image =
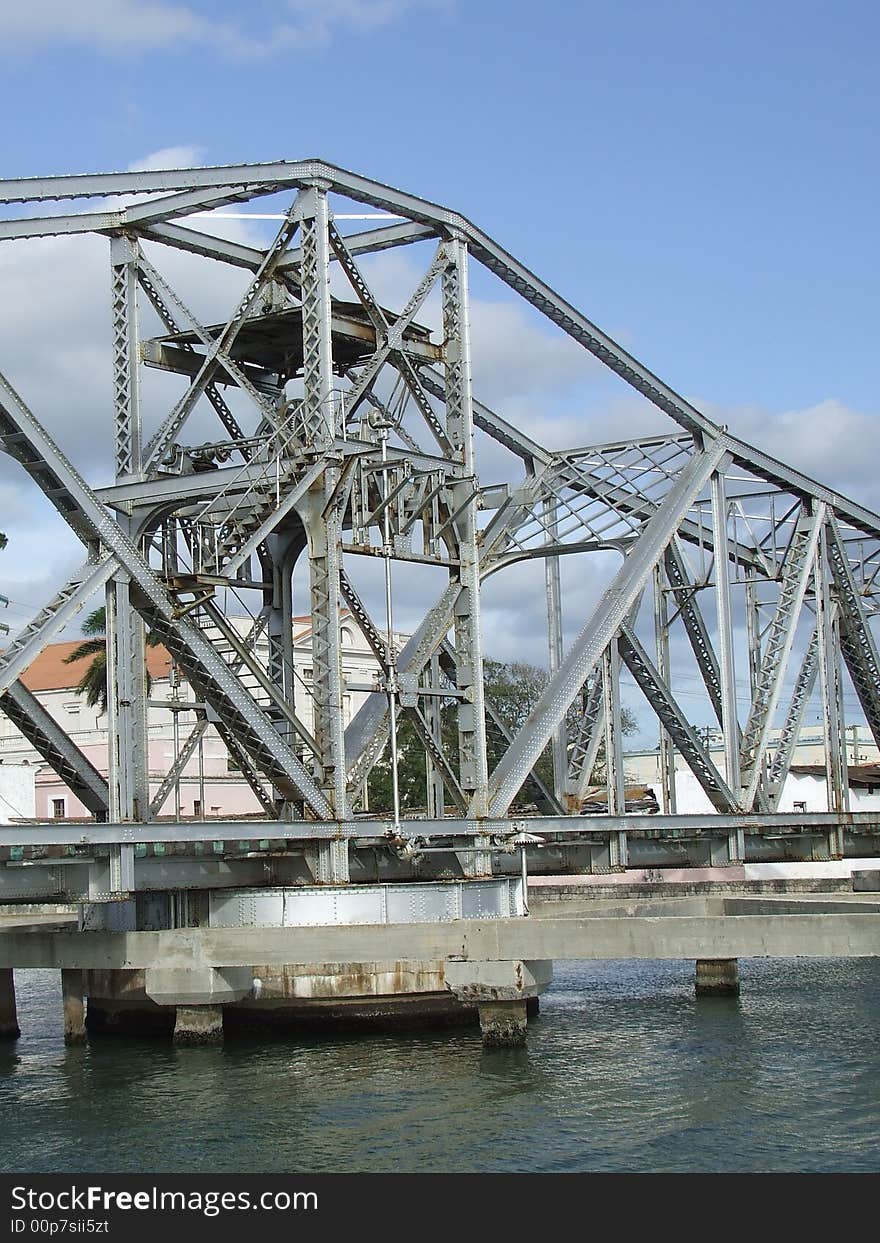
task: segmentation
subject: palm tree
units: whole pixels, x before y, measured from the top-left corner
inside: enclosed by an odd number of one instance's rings
[[[93,707],[99,705],[100,714],[107,712],[107,657],[106,634],[106,611],[104,605],[85,617],[82,629],[85,640],[64,658],[64,663],[69,664],[88,659],[90,663],[84,671],[76,689],[79,693],[84,695],[88,705]],[[148,632],[146,638],[147,645],[156,647],[162,640]],[[146,669],[146,689],[149,694],[152,678]]]

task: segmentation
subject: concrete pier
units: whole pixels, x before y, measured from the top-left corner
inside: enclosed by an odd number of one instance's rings
[[[65,1044],[76,1044],[84,1042],[86,1037],[84,990],[84,971],[73,969],[62,969],[61,974],[64,1031]]]
[[[175,1044],[217,1044],[223,1042],[223,1009],[219,1006],[187,1006],[179,1005],[176,1010],[175,1024],[173,1038]]]
[[[479,1019],[483,1043],[487,1048],[520,1047],[526,1045],[527,1035],[527,1002],[523,1001],[502,1001],[486,1002],[478,1006]]]
[[[13,970],[8,968],[0,970],[0,1039],[16,1039],[21,1033],[17,1019],[16,1001]]]
[[[738,972],[738,961],[735,957],[727,959],[696,959],[695,982],[695,996],[738,996],[740,991]]]
[[[460,1002],[477,1006],[484,1045],[488,1047],[512,1047],[525,1045],[529,1004],[537,1005],[537,998],[552,982],[553,962],[538,960],[500,960],[478,961],[450,959],[445,964],[446,986]]]

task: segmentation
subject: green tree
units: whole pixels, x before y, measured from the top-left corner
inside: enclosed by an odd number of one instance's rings
[[[548,681],[548,671],[526,662],[502,662],[486,659],[483,666],[486,697],[510,733],[515,734],[526,720]],[[403,713],[398,722],[398,778],[401,807],[405,810],[423,808],[426,803],[426,765],[423,745],[410,718]],[[390,811],[392,807],[392,790],[390,748],[386,748],[380,760],[374,767],[368,781],[369,806],[376,811]],[[457,729],[455,700],[446,700],[441,710],[441,730],[445,755],[453,757],[457,754]],[[490,771],[494,768],[507,745],[502,733],[489,724],[487,746]],[[535,766],[544,783],[553,789],[552,753],[548,745]],[[582,716],[583,706],[579,696],[569,710],[566,720],[570,736]],[[622,728],[626,735],[636,730],[636,719],[628,709],[622,708]],[[596,774],[601,770],[601,755]]]
[[[76,689],[84,696],[88,705],[93,707],[98,705],[101,714],[107,711],[107,669],[106,608],[102,606],[86,616],[82,628],[84,639],[64,660],[67,665],[83,660],[90,660],[89,665],[85,668]],[[146,641],[149,646],[159,646],[161,640],[147,631]],[[151,685],[150,674],[146,670],[146,688],[148,693]]]

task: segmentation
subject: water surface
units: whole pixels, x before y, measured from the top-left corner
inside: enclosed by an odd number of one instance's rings
[[[738,999],[694,999],[692,962],[557,963],[555,980],[530,1028],[527,1049],[483,1052],[477,1029],[231,1043],[221,1048],[176,1048],[168,1043],[103,1038],[69,1049],[63,1046],[58,972],[16,971],[21,1040],[0,1044],[0,1172],[280,1172],[879,1171],[880,1159],[880,959],[740,961],[741,995]]]

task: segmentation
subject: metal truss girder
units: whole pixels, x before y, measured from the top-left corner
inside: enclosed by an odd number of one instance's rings
[[[674,537],[664,555],[664,565],[677,607],[718,722],[722,723],[721,677],[717,659],[701,612],[695,598],[695,588],[690,578],[681,548]]]
[[[124,235],[111,238],[112,304],[112,322],[116,468],[116,478],[139,474],[141,466],[141,442],[139,333],[137,298],[137,273],[139,253],[137,243]]]
[[[144,451],[144,467],[148,468],[161,458],[182,428],[199,398],[213,381],[217,368],[222,367],[232,374],[240,387],[246,391],[262,415],[270,424],[274,423],[274,412],[240,369],[231,359],[229,351],[246,320],[249,309],[265,282],[270,278],[278,259],[299,224],[298,220],[289,216],[266,255],[263,263],[219,335],[214,339],[209,337],[194,315],[153,266],[142,256],[139,267],[166,302],[172,303],[203,341],[206,351],[188,388],[150,440]]]
[[[623,764],[619,674],[620,656],[619,635],[602,653],[602,681],[604,728],[607,810],[610,815],[620,815],[625,813],[625,790]],[[625,858],[612,859],[613,864],[625,864]]]
[[[566,790],[569,797],[578,805],[575,809],[579,810],[579,805],[583,798],[594,768],[604,733],[604,701],[602,681],[602,673],[598,672],[589,685],[585,706],[569,751],[569,763]]]
[[[76,214],[42,218],[38,217],[19,218],[0,221],[0,241],[26,239],[96,232],[117,231],[123,226],[123,216],[121,212],[103,212]]]
[[[345,245],[351,255],[369,254],[437,237],[437,230],[429,225],[404,222],[398,224],[366,230],[344,236]],[[279,266],[282,273],[294,271],[301,264],[302,254],[296,248],[292,248]]]
[[[675,745],[717,811],[731,814],[739,810],[736,798],[723,779],[697,736],[696,732],[682,712],[669,688],[643,648],[631,626],[624,623],[618,640],[624,662]]]
[[[470,252],[514,290],[634,388],[688,431],[716,435],[719,429],[698,410],[668,386],[549,287],[481,231],[469,225],[466,235]]]
[[[111,818],[125,820],[136,820],[149,818],[148,750],[146,708],[146,660],[144,627],[141,619],[132,608],[130,576],[121,569],[107,585],[105,593],[107,710],[108,714],[108,758]]]
[[[39,753],[79,800],[96,816],[106,819],[109,808],[109,792],[107,782],[39,701],[21,681],[14,681],[0,696],[0,707],[8,718]]]
[[[247,751],[241,746],[237,737],[219,720],[215,720],[213,723],[230,755],[234,759],[248,784],[267,814],[271,816],[276,814],[275,804],[271,794],[266,788],[256,767]]]
[[[820,502],[812,515],[802,515],[796,524],[784,563],[777,606],[767,632],[764,653],[758,673],[749,717],[743,733],[740,754],[743,805],[747,810],[753,806],[764,769],[764,760],[775,713],[779,703],[797,625],[812,572],[816,549],[825,515],[825,507]]]
[[[197,210],[213,210],[226,205],[237,203],[271,192],[275,189],[274,185],[257,183],[245,188],[218,188],[213,191],[198,189],[174,192],[164,197],[137,202],[124,209],[123,216],[126,227],[148,226],[178,216],[186,216]]]
[[[458,574],[461,590],[454,608],[455,640],[455,685],[465,696],[458,704],[459,770],[461,786],[472,792],[473,810],[476,815],[486,815],[487,759],[482,652],[480,581],[480,550],[477,537],[475,470],[470,347],[467,251],[462,240],[455,238],[445,248],[446,263],[442,277],[442,299],[446,430],[451,456],[461,467],[463,478],[449,485],[452,513],[449,524],[459,565]]]
[[[532,767],[579,689],[596,666],[635,600],[647,585],[654,567],[681,521],[716,470],[721,469],[726,454],[723,444],[716,442],[691,458],[634,544],[620,570],[604,593],[591,618],[557,672],[549,681],[533,710],[490,778],[490,815],[504,814],[527,773]]]
[[[453,449],[445,430],[422,388],[420,376],[403,349],[404,333],[419,310],[437,278],[448,266],[447,248],[442,243],[438,248],[426,272],[393,325],[389,325],[381,309],[372,297],[352,258],[348,256],[337,233],[334,248],[339,258],[346,254],[344,269],[373,321],[376,329],[376,352],[366,363],[346,398],[347,411],[352,414],[371,389],[383,365],[389,361],[397,368],[422,416],[443,452],[449,457],[454,456]]]
[[[192,683],[282,792],[305,798],[319,816],[328,817],[331,807],[297,757],[280,737],[254,701],[191,621],[178,615],[177,605],[131,540],[102,507],[92,491],[4,378],[0,375],[0,445],[16,457],[82,539],[102,541],[132,579],[132,603],[190,675]]]
[[[470,252],[551,318],[684,426],[716,435],[719,429],[638,363],[506,252],[458,213],[319,160],[141,173],[101,174],[68,177],[15,179],[0,183],[0,201],[8,202],[170,191],[196,187],[209,191],[221,187],[246,188],[246,197],[269,193],[285,187],[302,188],[318,178],[342,194],[407,217],[412,221],[433,228],[457,230],[467,239]],[[727,437],[738,462],[784,487],[793,486],[801,494],[825,501],[867,533],[880,534],[878,517],[741,441]],[[5,221],[6,236],[18,236],[15,226],[50,229],[51,220]],[[100,215],[65,218],[77,228],[95,229]],[[106,214],[101,227],[105,229],[120,225],[121,213]]]
[[[168,333],[178,333],[179,325],[167,304],[157,283],[150,275],[157,276],[156,270],[150,264],[149,269],[142,255],[137,268],[137,278],[157,314],[162,321]],[[235,440],[245,440],[244,433],[213,380],[205,384],[204,393],[215,410],[228,434]],[[195,355],[195,350],[191,343],[185,342],[180,344],[180,349],[187,353]],[[249,450],[242,448],[241,452],[245,458],[249,457]],[[161,285],[168,289],[164,280],[160,280]],[[181,305],[175,294],[174,299]]]
[[[327,195],[322,188],[312,186],[301,193],[301,261],[303,368],[302,436],[306,446],[325,449],[341,429],[333,403],[332,312],[329,270],[330,258]]]
[[[795,836],[802,830],[826,832],[840,822],[837,812],[768,813],[756,812],[711,815],[593,816],[536,816],[526,818],[537,835],[556,833],[573,840],[599,839],[611,832],[625,830],[630,838],[663,836],[668,833],[698,841],[740,830],[756,835]],[[213,819],[209,822],[89,823],[73,824],[49,820],[40,824],[0,825],[0,847],[95,846],[180,842],[253,841],[278,838],[280,825],[276,817],[260,820]],[[283,825],[285,840],[291,842],[325,841],[334,838],[387,844],[388,819],[365,816],[341,821],[300,821]],[[523,817],[481,819],[448,817],[423,819],[401,823],[401,833],[411,829],[414,836],[475,838],[488,835],[503,840],[522,827]],[[847,827],[874,838],[880,846],[876,811],[852,812]]]
[[[317,179],[350,198],[401,215],[434,231],[454,230],[466,237],[471,253],[562,327],[684,426],[716,435],[719,429],[652,374],[459,213],[313,158],[312,160],[138,173],[92,174],[59,177],[12,179],[0,183],[0,202],[20,202],[178,191],[197,188],[207,192],[228,187],[248,198],[287,188],[303,188]],[[781,486],[826,502],[860,529],[875,537],[880,533],[880,518],[740,440],[727,436],[738,463]],[[2,222],[0,238],[71,230],[107,230],[121,225],[122,212],[85,214],[53,220],[45,218]],[[201,204],[211,201],[207,193]]]
[[[349,791],[356,790],[379,756],[385,744],[383,735],[387,727],[387,708],[378,696],[371,696],[355,715],[346,731],[345,739],[346,753],[349,758]],[[418,677],[445,637],[453,621],[455,605],[461,590],[459,582],[453,579],[398,656],[398,667],[401,673]],[[493,549],[497,547],[524,508],[530,507],[540,490],[540,476],[529,475],[515,496],[511,498],[479,535],[480,562],[485,575]]]
[[[840,636],[840,601],[835,601],[832,592],[834,576],[831,564],[832,550],[828,523],[821,531],[815,559],[816,606],[818,641],[819,677],[824,721],[826,778],[829,810],[839,813],[849,813],[849,785],[846,764],[840,658],[841,649]]]
[[[837,524],[832,517],[828,527],[827,551],[836,591],[841,650],[862,708],[875,740],[880,747],[880,655],[853,576]]]
[[[166,221],[146,227],[139,226],[137,232],[144,239],[236,266],[256,271],[263,259],[263,251]],[[408,223],[369,230],[344,236],[346,245],[352,255],[373,253],[437,236],[434,229],[424,225]],[[277,271],[289,284],[296,284],[302,256],[301,248],[291,248],[279,263]]]
[[[191,614],[207,639],[216,647],[220,641],[228,648],[232,659],[225,662],[233,673],[240,677],[245,670],[268,698],[267,707],[277,713],[291,725],[296,733],[313,753],[317,753],[317,743],[284,697],[283,690],[273,682],[242,638],[211,599],[207,599]]]
[[[480,401],[472,398],[474,424],[525,461],[532,461],[537,464],[546,465],[553,459],[553,455]],[[419,376],[423,388],[429,393],[439,398],[444,398],[444,386],[443,377],[427,365],[419,368]]]
[[[0,656],[0,694],[17,680],[48,643],[78,614],[91,597],[109,581],[118,565],[115,557],[105,555],[96,561],[90,560],[81,567],[61,590],[22,630]]]
[[[781,796],[785,779],[788,774],[807,705],[814,689],[818,670],[818,631],[814,620],[811,635],[795,683],[785,721],[782,727],[768,774],[768,805],[771,812],[777,809]]]
[[[135,231],[144,241],[153,242],[211,259],[254,271],[258,270],[265,254],[261,250],[183,226],[164,221],[148,226],[139,225]]]
[[[729,512],[726,497],[724,473],[719,470],[713,474],[711,482],[711,505],[714,552],[715,591],[722,712],[722,731],[724,744],[726,780],[732,789],[740,790],[740,728],[737,707],[732,606],[730,590],[730,543],[728,535]]]

